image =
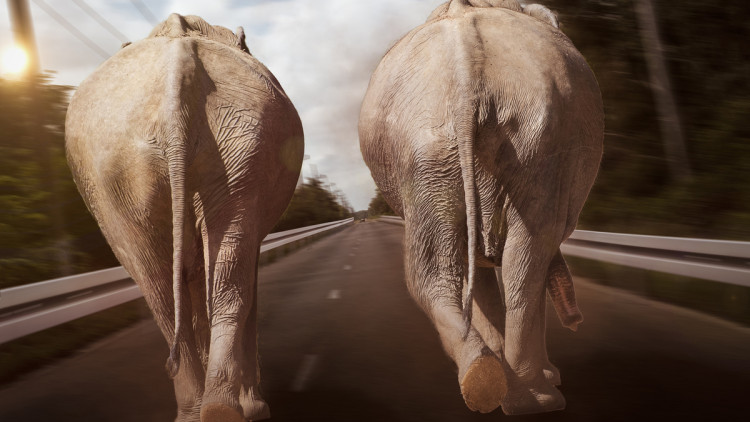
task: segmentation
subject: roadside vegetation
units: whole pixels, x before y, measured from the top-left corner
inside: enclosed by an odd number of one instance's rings
[[[703,0],[545,0],[545,4],[558,13],[562,29],[585,56],[597,76],[603,96],[606,118],[605,150],[599,176],[581,217],[579,228],[616,232],[750,241],[750,98],[750,53],[746,40],[750,39],[750,10],[744,0],[730,0],[719,3]],[[651,72],[647,56],[652,47],[635,7],[643,4],[652,5],[671,93],[649,81]],[[674,174],[664,148],[666,137],[660,124],[665,119],[676,119],[681,129],[686,156],[681,165],[690,170],[688,175]],[[657,102],[662,95],[672,93],[677,115],[669,116],[660,112]]]
[[[390,206],[385,200],[382,194],[379,189],[376,189],[376,194],[371,200],[368,208],[367,213],[369,217],[376,217],[382,215],[387,215],[392,216],[396,215]]]
[[[344,219],[352,216],[353,211],[343,199],[340,204],[334,194],[324,188],[322,181],[318,178],[308,178],[306,182],[298,186],[290,203],[272,232],[283,231],[311,225]]]
[[[119,265],[77,191],[66,163],[64,149],[64,131],[65,115],[72,88],[50,84],[50,75],[41,76],[30,84],[0,79],[0,288],[112,267]]]
[[[598,178],[579,221],[579,229],[640,234],[750,241],[750,80],[750,51],[745,40],[750,39],[750,11],[743,0],[729,0],[719,4],[706,0],[545,0],[545,4],[557,12],[563,30],[584,55],[598,78],[605,106],[606,126],[604,155]],[[695,309],[748,325],[750,321],[750,288],[683,277],[576,258],[570,260],[574,273],[606,285],[631,291],[643,296]],[[671,92],[652,82],[648,55],[653,53],[654,34],[649,34],[637,7],[651,5]],[[663,120],[677,120],[687,156],[679,163],[667,159]],[[675,115],[664,115],[657,103],[670,94],[674,97]],[[687,174],[674,172],[675,164],[689,170]]]

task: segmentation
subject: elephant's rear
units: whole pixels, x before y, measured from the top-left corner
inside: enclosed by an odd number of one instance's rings
[[[483,45],[482,88],[478,93],[478,128],[476,141],[478,166],[500,181],[499,192],[519,209],[525,209],[524,222],[531,230],[537,222],[552,221],[559,242],[571,233],[597,174],[603,147],[604,116],[601,96],[596,78],[583,57],[564,34],[546,21],[503,9],[493,9],[488,11],[475,11],[471,17]],[[539,226],[539,232],[551,228]]]
[[[565,323],[573,327],[580,319],[572,295],[572,284],[558,246],[572,231],[596,175],[602,154],[603,118],[601,98],[595,77],[571,42],[557,29],[555,16],[541,5],[525,10],[514,0],[452,0],[432,13],[427,23],[411,31],[387,53],[372,76],[361,110],[359,131],[362,154],[386,200],[405,218],[405,261],[409,291],[434,321],[445,347],[458,366],[462,394],[470,409],[487,413],[501,404],[508,415],[558,410],[566,405],[555,385],[560,379],[547,357],[544,341],[544,294],[548,282],[566,281],[552,298],[569,306],[562,308]],[[497,282],[494,271],[477,267],[502,266],[503,310],[490,309],[493,300],[473,295],[475,281],[484,288]],[[484,359],[485,345],[501,358],[507,377],[495,373],[494,359]],[[483,310],[486,324],[472,315],[472,307]]]
[[[296,184],[303,151],[301,123],[294,107],[268,71],[249,56],[244,58],[212,42],[159,37],[144,40],[130,45],[106,62],[79,87],[70,104],[66,122],[66,148],[69,164],[79,190],[117,254],[119,245],[139,234],[152,239],[154,256],[146,261],[169,257],[171,232],[158,230],[172,225],[172,206],[170,196],[174,188],[169,166],[175,149],[179,149],[184,161],[182,170],[188,208],[194,208],[194,193],[202,192],[206,208],[220,206],[221,201],[246,196],[250,192],[261,219],[258,235],[263,236],[273,225],[287,204]],[[195,210],[188,210],[187,218],[195,219]],[[125,263],[130,259],[123,253],[119,258]]]
[[[80,86],[70,104],[66,124],[66,147],[69,164],[80,192],[119,260],[139,285],[166,339],[174,344],[168,365],[178,390],[178,420],[199,410],[206,421],[231,416],[253,418],[267,414],[267,407],[257,394],[257,373],[254,328],[256,266],[260,241],[276,222],[291,198],[299,173],[303,152],[302,126],[296,110],[272,74],[246,51],[243,33],[210,26],[199,17],[172,15],[152,32],[151,37],[124,48],[104,64]],[[244,351],[230,360],[223,354],[239,348]]]
[[[468,7],[463,10],[426,23],[410,32],[388,52],[372,76],[360,116],[360,143],[363,155],[381,191],[394,209],[401,213],[404,186],[420,179],[419,174],[426,171],[441,172],[443,180],[458,179],[462,174],[459,163],[460,130],[467,127],[474,151],[480,223],[487,256],[495,254],[494,249],[501,248],[502,239],[492,233],[502,231],[500,224],[506,195],[534,197],[536,193],[528,190],[529,186],[572,186],[569,191],[559,193],[561,206],[570,209],[563,225],[569,235],[595,177],[601,156],[604,118],[598,85],[585,60],[565,35],[548,22],[502,7]],[[539,209],[532,212],[541,217],[548,210]],[[546,197],[550,192],[537,192]]]

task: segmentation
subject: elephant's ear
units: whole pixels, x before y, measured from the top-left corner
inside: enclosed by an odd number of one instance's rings
[[[555,14],[551,10],[544,6],[539,4],[530,4],[523,7],[523,12],[537,19],[545,22],[556,28],[559,28],[559,23]]]
[[[247,52],[249,55],[250,53],[245,41],[246,38],[243,26],[239,26],[236,31],[235,33],[238,39],[238,46],[241,50]]]

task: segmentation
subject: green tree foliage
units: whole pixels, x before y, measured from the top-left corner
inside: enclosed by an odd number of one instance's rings
[[[317,178],[308,178],[308,182],[299,186],[295,191],[289,205],[279,221],[273,229],[274,232],[287,230],[322,223],[344,219],[351,216],[351,210],[344,206],[338,203],[334,195],[323,187],[321,180]]]
[[[668,70],[682,123],[693,177],[683,182],[675,182],[669,175],[646,64],[633,0],[546,0],[545,4],[558,13],[562,29],[585,56],[597,76],[602,91],[606,116],[605,152],[598,180],[581,217],[581,226],[589,229],[681,236],[750,239],[750,100],[750,49],[746,46],[750,35],[750,10],[743,0],[730,0],[719,3],[702,0],[652,0]]]
[[[50,84],[48,76],[40,76],[30,82],[12,81],[0,78],[0,288],[57,277],[69,272],[78,273],[117,265],[96,224],[80,198],[66,164],[64,153],[64,120],[71,88]]]
[[[368,215],[372,216],[385,215],[396,215],[388,203],[387,203],[379,189],[376,189],[376,194],[371,200],[368,209]]]

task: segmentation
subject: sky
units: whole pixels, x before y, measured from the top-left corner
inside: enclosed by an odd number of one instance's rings
[[[56,72],[54,84],[77,86],[106,59],[70,33],[44,9],[51,8],[97,45],[105,53],[111,55],[119,51],[122,41],[105,29],[78,5],[88,6],[110,23],[131,42],[146,38],[153,25],[134,3],[145,4],[149,12],[160,22],[171,13],[199,15],[210,23],[234,30],[240,25],[244,28],[249,49],[278,79],[300,114],[305,133],[305,152],[310,158],[303,163],[303,175],[308,178],[315,169],[342,191],[355,210],[366,209],[375,192],[375,185],[360,154],[357,130],[359,110],[371,74],[388,48],[410,30],[424,22],[431,11],[446,0],[152,0],[29,0],[42,69]],[[0,53],[12,45],[13,37],[7,7],[0,7]]]

